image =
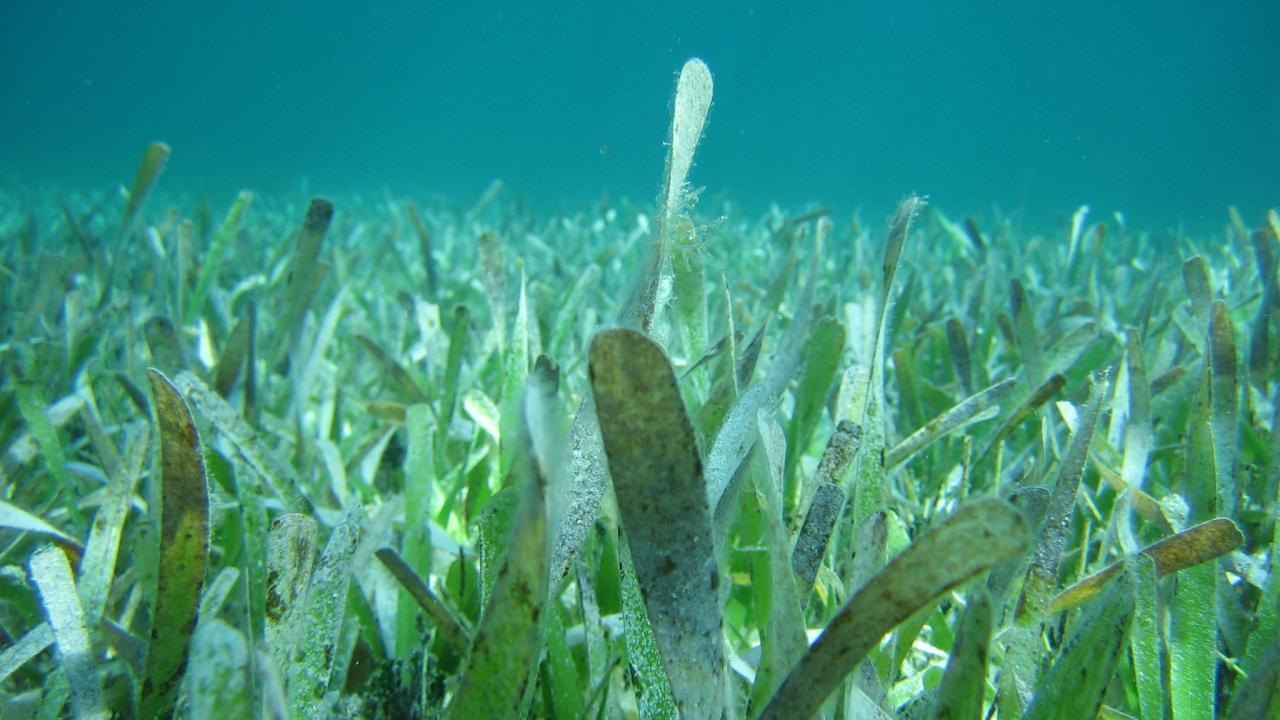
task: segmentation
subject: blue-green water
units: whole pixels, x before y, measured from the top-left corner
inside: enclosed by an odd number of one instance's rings
[[[391,192],[396,195],[474,198],[495,176],[528,202],[560,208],[584,206],[604,196],[650,202],[658,194],[675,72],[689,55],[705,58],[716,78],[716,99],[691,182],[756,210],[775,200],[792,206],[813,200],[880,219],[905,192],[928,193],[936,206],[955,213],[1002,211],[1052,218],[1089,202],[1097,212],[1125,211],[1132,222],[1164,226],[1221,222],[1230,203],[1252,218],[1280,201],[1280,6],[1273,0],[1226,2],[951,2],[522,2],[151,2],[9,2],[0,7],[0,177],[37,185],[107,186],[129,181],[145,143],[165,139],[175,151],[163,182],[167,189],[206,192],[220,202],[241,186],[264,192],[295,189],[305,176],[311,192]]]

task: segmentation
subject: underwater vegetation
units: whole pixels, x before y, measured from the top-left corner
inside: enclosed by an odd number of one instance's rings
[[[1164,240],[1081,208],[1061,227],[1039,234],[1007,218],[954,220],[908,196],[882,229],[823,209],[746,218],[732,209],[705,225],[688,179],[713,99],[712,74],[692,59],[677,80],[666,173],[657,209],[606,204],[594,211],[546,218],[519,208],[497,184],[473,207],[372,198],[291,200],[241,193],[224,208],[163,197],[167,145],[151,145],[128,192],[35,198],[0,189],[0,717],[903,718],[1274,718],[1279,667],[1280,367],[1277,212],[1249,220],[1230,210],[1220,234]]]

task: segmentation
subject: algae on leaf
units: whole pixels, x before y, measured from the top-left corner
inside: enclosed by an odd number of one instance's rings
[[[1160,720],[1165,716],[1164,686],[1160,652],[1160,617],[1158,609],[1158,575],[1154,559],[1145,554],[1138,554],[1128,561],[1126,571],[1132,575],[1134,584],[1135,606],[1130,642],[1130,654],[1133,659],[1135,682],[1142,717]]]
[[[214,619],[199,624],[192,638],[191,655],[192,661],[186,684],[189,699],[190,717],[194,720],[220,720],[232,718],[249,718],[255,716],[254,687],[251,675],[251,650],[243,634],[237,629],[220,620]]]
[[[841,527],[846,538],[851,538],[866,520],[884,507],[885,481],[887,470],[884,464],[886,444],[885,413],[885,349],[894,283],[908,236],[916,218],[928,204],[925,198],[910,196],[900,202],[889,230],[884,253],[879,302],[871,338],[870,359],[858,417],[840,418],[854,420],[863,430],[863,450],[854,459],[854,479],[850,495],[851,511],[846,513],[847,522]]]
[[[993,622],[993,609],[990,596],[983,589],[977,589],[967,598],[968,604],[961,618],[961,622],[936,699],[936,720],[975,720],[981,716],[986,680],[988,658]]]
[[[686,181],[712,100],[713,84],[709,69],[703,61],[694,57],[685,63],[677,82],[659,236],[653,243],[629,297],[621,310],[619,323],[647,333],[655,333],[655,315],[664,308],[673,283],[670,254],[675,230],[674,220],[687,204]],[[569,440],[568,507],[563,514],[557,513],[557,525],[554,529],[552,570],[553,582],[557,582],[567,574],[572,558],[584,540],[606,487],[607,476],[594,400],[589,396],[584,398],[574,418]],[[576,310],[584,288],[595,282],[590,266],[571,290],[566,310]],[[553,333],[553,341],[563,338],[567,331],[566,323],[560,322]]]
[[[713,91],[712,77],[706,63],[693,57],[684,64],[677,83],[670,138],[670,149],[664,188],[660,234],[653,246],[623,313],[622,324],[636,328],[647,334],[654,332],[655,315],[663,310],[672,281],[670,251],[674,239],[676,219],[685,208],[689,200],[686,182],[711,104]]]
[[[476,630],[456,694],[449,708],[449,716],[461,720],[485,717],[521,717],[527,715],[541,644],[543,611],[547,600],[549,562],[547,500],[548,473],[553,471],[545,454],[549,444],[538,441],[525,412],[519,415],[518,436],[522,441],[513,461],[513,469],[518,485],[510,491],[515,497],[511,530],[507,533],[506,554],[494,580],[480,623]],[[525,407],[539,404],[546,399],[532,396],[554,394],[554,385],[541,371],[525,390]]]
[[[760,717],[771,719],[810,717],[885,634],[943,593],[979,573],[1017,556],[1028,547],[1030,538],[1023,515],[1003,500],[983,499],[964,506],[934,530],[919,538],[855,593],[839,611],[783,683]]]
[[[312,518],[297,513],[289,513],[277,517],[271,524],[266,563],[267,577],[265,612],[265,643],[278,670],[283,671],[292,665],[294,650],[304,633],[302,622],[307,602],[317,544],[317,524]]]
[[[1160,577],[1204,563],[1222,556],[1240,546],[1244,541],[1244,536],[1238,526],[1229,518],[1217,518],[1189,528],[1146,547],[1141,552],[1154,560],[1157,573]],[[1085,578],[1059,593],[1048,606],[1047,612],[1051,614],[1079,606],[1099,595],[1112,580],[1119,575],[1123,567],[1122,562],[1116,562]]]
[[[173,705],[179,683],[187,666],[187,654],[209,558],[209,494],[200,439],[189,410],[177,389],[163,374],[153,369],[148,371],[160,434],[161,452],[159,569],[145,682],[142,687],[141,710],[146,718],[166,713]]]
[[[818,462],[812,481],[806,484],[808,488],[794,514],[790,518],[793,532],[799,533],[796,542],[796,559],[801,556],[800,548],[806,543],[821,540],[810,549],[817,551],[816,562],[820,562],[844,507],[846,477],[861,449],[863,434],[862,427],[849,419],[840,419],[835,424],[834,430]],[[824,515],[827,511],[833,513],[829,525]],[[809,583],[800,582],[801,588],[806,588],[811,584],[812,578]],[[803,525],[797,528],[800,518],[803,513]]]
[[[737,507],[737,492],[731,492],[738,470],[754,445],[757,437],[755,425],[758,411],[766,401],[765,390],[762,386],[756,386],[744,392],[726,416],[717,433],[705,460],[704,471],[709,507],[715,510],[717,521],[717,541],[721,542],[729,527],[719,527],[722,505],[726,514]]]
[[[432,515],[433,497],[439,492],[434,486],[437,479],[434,464],[434,422],[431,407],[424,405],[412,405],[407,410],[405,420],[407,443],[403,469],[404,473],[403,508],[405,527],[401,540],[401,558],[407,570],[421,583],[420,577],[428,577],[431,569],[432,545],[428,522]],[[398,578],[409,592],[400,595],[396,612],[397,624],[395,647],[396,655],[402,659],[408,658],[417,642],[419,615],[414,604],[421,607],[421,599],[415,597],[402,578]],[[380,557],[387,566],[386,558]]]
[[[620,538],[621,549],[619,553],[621,606],[626,643],[627,659],[636,677],[638,688],[638,710],[642,720],[678,720],[681,716],[663,655],[659,648],[651,620],[647,611],[631,554],[624,539]]]
[[[506,305],[507,271],[507,261],[502,238],[496,232],[485,232],[478,238],[478,246],[481,262],[481,273],[497,347],[500,352],[504,350],[507,338]]]
[[[291,711],[295,717],[318,717],[324,715],[327,694],[333,690],[331,683],[339,638],[345,614],[354,554],[362,532],[364,513],[362,506],[352,505],[344,513],[320,556],[312,576],[301,626],[301,635],[297,638],[291,662],[284,669]]]
[[[489,497],[475,522],[476,545],[479,569],[478,583],[480,604],[487,607],[492,595],[492,589],[506,556],[516,513],[519,508],[523,493],[519,487],[504,487]]]
[[[824,482],[817,487],[804,517],[804,522],[796,539],[791,560],[797,590],[800,594],[802,607],[806,602],[826,552],[829,541],[845,499],[843,489],[836,483]]]
[[[788,427],[785,470],[785,486],[784,501],[787,512],[792,512],[796,503],[798,460],[805,452],[826,405],[832,384],[839,374],[846,337],[845,326],[833,317],[822,317],[814,322],[805,346],[804,360],[798,384],[795,390],[795,407]]]
[[[1100,411],[1104,392],[1102,382],[1095,382],[1091,388],[1089,400],[1058,473],[1043,520],[1036,537],[1035,548],[1024,582],[1023,593],[1018,605],[1016,619],[1024,624],[1037,622],[1042,616],[1056,582],[1060,560],[1067,540],[1067,533],[1076,503],[1081,478]]]
[[[1204,563],[1188,569],[1181,574],[1171,606],[1171,626],[1169,636],[1169,671],[1171,692],[1170,710],[1174,720],[1210,720],[1217,716],[1216,702],[1217,690],[1217,652],[1219,641],[1217,622],[1217,569],[1214,564]]]
[[[1236,346],[1229,308],[1223,301],[1215,301],[1211,307],[1209,337],[1209,394],[1211,406],[1211,426],[1213,437],[1213,459],[1216,476],[1218,511],[1229,518],[1236,515],[1240,491],[1235,468],[1238,445],[1239,383]]]
[[[1120,580],[1113,585],[1105,598],[1077,623],[1075,631],[1068,639],[1054,665],[1042,676],[1034,697],[1024,716],[1024,720],[1055,720],[1059,718],[1082,718],[1095,717],[1126,646],[1134,609],[1134,583],[1127,573],[1122,573]]]
[[[590,347],[590,374],[606,453],[623,525],[653,631],[681,714],[690,717],[719,717],[721,710],[725,661],[718,587],[721,582],[701,458],[673,371],[659,345],[639,332],[618,328],[597,334]]]
[[[608,471],[594,401],[589,393],[584,396],[570,426],[566,461],[567,472],[564,508],[557,521],[552,547],[551,581],[558,584],[567,574],[576,554],[588,535],[609,482]]]
[[[712,99],[713,83],[709,69],[701,59],[691,58],[682,68],[677,85],[670,141],[671,150],[665,190],[664,211],[668,219],[678,212],[684,204],[687,193],[685,185],[695,151],[701,137]]]
[[[70,566],[63,551],[53,546],[45,546],[33,555],[29,564],[31,578],[39,593],[47,621],[52,630],[61,665],[70,689],[70,699],[77,718],[85,718],[106,720],[108,714],[103,704],[101,681],[97,670],[91,638]]]
[[[1124,427],[1123,456],[1121,475],[1124,482],[1131,487],[1139,489],[1143,488],[1146,472],[1146,464],[1152,443],[1151,409],[1151,394],[1141,340],[1136,331],[1130,331],[1126,353],[1126,366],[1129,390],[1128,416]]]

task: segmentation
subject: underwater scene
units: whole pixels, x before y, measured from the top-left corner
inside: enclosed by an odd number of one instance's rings
[[[1220,3],[726,2],[370,3],[53,2],[0,6],[0,650],[0,718],[525,718],[1190,720],[1280,718],[1280,3]]]

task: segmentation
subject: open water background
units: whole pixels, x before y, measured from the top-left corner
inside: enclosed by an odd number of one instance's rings
[[[906,192],[924,193],[949,214],[1002,212],[1051,221],[1088,202],[1096,213],[1125,212],[1131,223],[1157,227],[1222,227],[1226,205],[1236,204],[1252,224],[1280,200],[1280,7],[1275,0],[1196,2],[869,0],[854,2],[700,2],[648,1],[480,2],[59,2],[0,3],[0,178],[37,187],[108,187],[130,181],[144,146],[157,138],[174,147],[162,190],[207,194],[222,205],[242,186],[261,192],[307,190],[472,200],[496,177],[527,203],[558,209],[585,207],[605,197],[651,203],[659,193],[674,76],[686,57],[701,56],[715,74],[716,99],[691,181],[756,213],[775,201],[793,207],[812,201],[880,220]]]

